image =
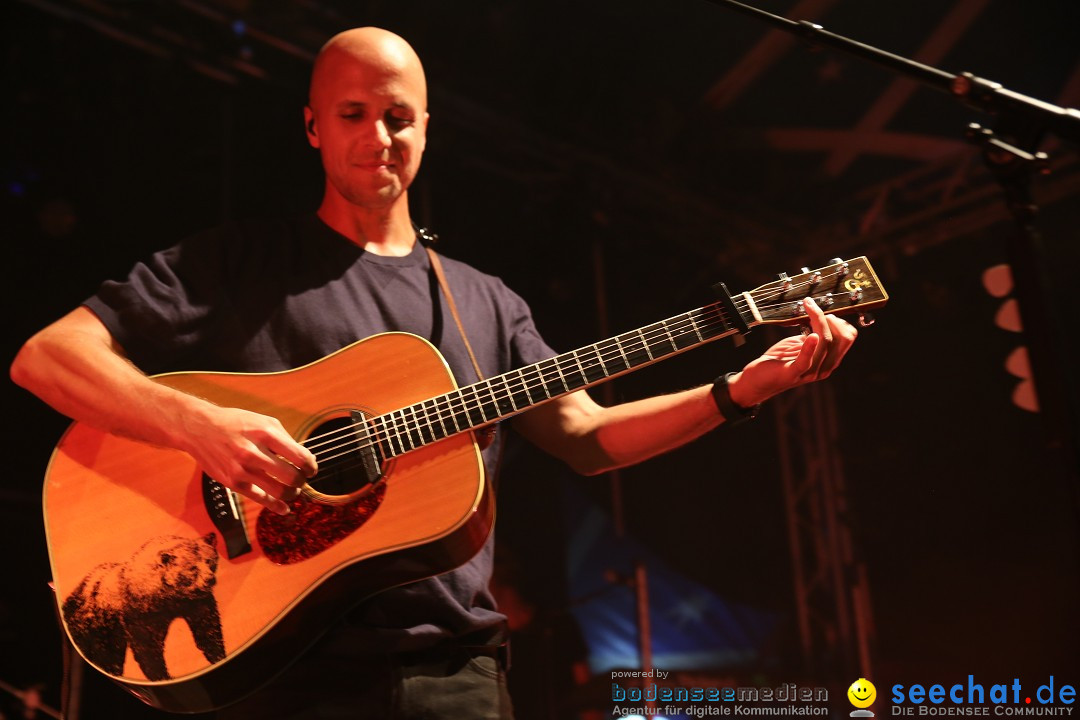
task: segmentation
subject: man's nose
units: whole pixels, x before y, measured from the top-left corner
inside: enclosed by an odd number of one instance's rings
[[[385,122],[380,119],[374,121],[368,125],[364,140],[370,146],[382,149],[390,147],[391,143],[391,137]]]

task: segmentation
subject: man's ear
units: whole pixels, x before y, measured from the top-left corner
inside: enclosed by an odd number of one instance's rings
[[[426,146],[426,135],[430,117],[429,113],[425,112],[423,116],[422,127],[423,131],[422,135],[423,139],[423,143],[419,148],[422,153]]]
[[[314,148],[320,148],[313,109],[309,105],[304,107],[305,131],[310,145]]]

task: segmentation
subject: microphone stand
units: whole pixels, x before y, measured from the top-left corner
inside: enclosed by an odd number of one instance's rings
[[[1034,221],[1038,211],[1030,192],[1031,174],[1048,172],[1048,156],[1035,150],[1047,131],[1075,145],[1080,145],[1080,110],[1062,107],[1021,94],[968,72],[953,74],[830,32],[813,22],[788,20],[734,0],[708,0],[713,3],[760,19],[814,44],[832,47],[878,64],[938,90],[948,93],[967,105],[995,116],[999,128],[995,130],[971,123],[965,131],[968,139],[982,148],[982,157],[1002,188],[1016,227],[1005,245],[1010,264],[1032,371],[1047,447],[1064,455],[1065,469],[1073,478],[1074,506],[1080,510],[1080,486],[1076,481],[1080,466],[1074,409],[1061,362],[1062,344],[1056,332],[1051,301],[1047,295],[1048,282],[1041,238]]]

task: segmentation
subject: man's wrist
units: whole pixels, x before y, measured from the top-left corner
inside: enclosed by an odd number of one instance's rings
[[[760,403],[752,404],[745,406],[735,399],[732,394],[733,387],[738,381],[741,373],[731,372],[720,376],[713,383],[711,393],[718,410],[728,424],[740,422],[754,418],[761,407]]]

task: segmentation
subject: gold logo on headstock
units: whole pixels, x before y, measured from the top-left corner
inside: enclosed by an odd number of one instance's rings
[[[855,269],[851,277],[844,282],[844,287],[850,292],[854,292],[860,289],[872,288],[873,282],[862,269]]]

